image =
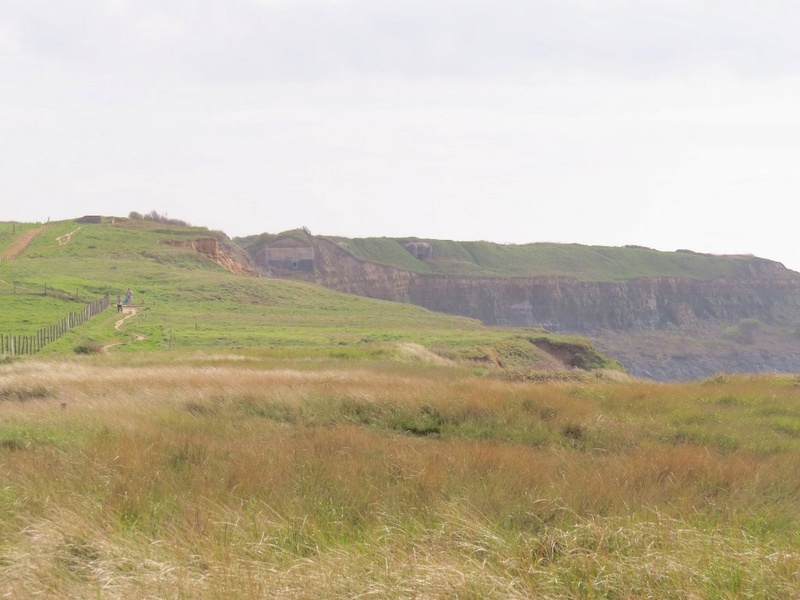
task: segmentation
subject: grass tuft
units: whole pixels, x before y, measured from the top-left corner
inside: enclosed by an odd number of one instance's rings
[[[31,386],[23,385],[18,385],[0,388],[0,401],[16,400],[22,402],[33,400],[50,398],[52,394],[51,390],[47,387],[41,384],[36,384]]]

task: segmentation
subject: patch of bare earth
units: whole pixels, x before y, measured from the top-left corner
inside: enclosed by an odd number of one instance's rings
[[[79,228],[60,237],[56,238],[59,246],[65,245],[71,241],[72,236],[82,229],[79,226]]]
[[[123,317],[117,320],[114,327],[116,331],[121,331],[122,326],[130,319],[134,317],[139,311],[139,307],[130,307],[126,308],[123,308]],[[102,346],[101,351],[106,352],[111,348],[128,342],[115,342],[113,343]],[[136,334],[134,337],[134,341],[141,341],[145,339],[143,335]]]
[[[453,361],[447,359],[440,356],[418,344],[412,343],[402,343],[397,346],[403,352],[402,353],[412,359],[434,364],[445,365],[454,365]]]
[[[15,255],[23,249],[38,235],[44,230],[44,226],[27,232],[26,232],[18,238],[6,249],[0,253],[0,260],[6,259]]]

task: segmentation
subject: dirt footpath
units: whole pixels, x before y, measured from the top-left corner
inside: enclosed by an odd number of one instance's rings
[[[74,234],[81,230],[80,226],[79,228],[74,231],[71,232],[57,238],[56,238],[60,247],[68,243],[71,239]]]
[[[26,232],[14,241],[11,246],[0,252],[0,260],[4,260],[15,255],[24,248],[38,235],[45,229],[45,227],[41,227]]]
[[[115,330],[120,331],[124,323],[136,315],[139,311],[138,307],[131,307],[127,308],[123,308],[123,317],[115,322]],[[102,346],[101,351],[106,353],[110,348],[131,342],[115,342],[113,343]],[[143,336],[135,333],[133,341],[141,341],[147,338]]]

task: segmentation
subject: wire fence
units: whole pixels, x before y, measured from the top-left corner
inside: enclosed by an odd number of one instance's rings
[[[70,312],[57,323],[43,327],[32,335],[17,335],[0,333],[0,355],[6,355],[17,356],[37,353],[46,345],[59,339],[73,328],[81,325],[93,317],[107,310],[110,302],[110,296],[107,292],[104,297],[84,305],[82,309]],[[0,262],[16,259],[25,252],[33,241],[44,232],[47,226],[23,234],[24,243],[14,249],[13,253],[0,253]],[[61,291],[50,289],[44,284],[43,294],[67,299],[77,299],[77,291],[74,298],[70,295]],[[16,294],[19,287],[15,284],[7,284],[10,289],[3,292]],[[31,290],[20,288],[20,293],[36,293]]]
[[[12,335],[0,333],[0,354],[16,356],[36,353],[46,345],[57,340],[72,329],[82,324],[91,318],[107,310],[110,302],[110,295],[106,294],[103,298],[95,300],[86,305],[81,310],[69,312],[65,317],[55,324],[43,327],[34,335]]]
[[[0,251],[0,262],[16,259],[27,250],[31,243],[40,235],[45,231],[46,227],[42,227],[38,229],[22,235],[26,237],[24,244],[18,248],[11,254],[6,254]]]
[[[7,281],[0,279],[0,298],[15,296],[47,297],[72,302],[79,302],[86,299],[92,295],[90,290],[84,290],[83,294],[79,288],[72,292],[50,286],[48,283],[40,283],[28,281],[21,282],[13,281]]]

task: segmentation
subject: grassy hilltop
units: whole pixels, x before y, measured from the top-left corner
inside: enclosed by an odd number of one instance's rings
[[[174,349],[193,350],[247,349],[278,358],[290,356],[364,358],[393,356],[399,360],[413,355],[410,344],[435,352],[441,360],[462,359],[488,366],[552,367],[552,358],[530,342],[544,335],[583,354],[581,365],[620,368],[616,363],[594,352],[587,341],[550,335],[543,331],[488,328],[473,320],[435,313],[412,305],[385,302],[339,293],[306,283],[236,275],[191,248],[166,243],[220,236],[203,228],[166,225],[148,220],[122,220],[104,224],[77,224],[71,221],[50,224],[45,233],[36,238],[19,259],[0,262],[0,300],[5,308],[0,315],[0,332],[28,336],[89,300],[109,294],[114,298],[130,287],[139,311],[117,329],[118,314],[111,310],[44,348],[44,355],[70,353],[75,347],[100,349],[103,345],[120,344],[115,352]]]
[[[488,328],[472,320],[435,314],[420,308],[344,295],[302,283],[234,275],[191,248],[160,243],[214,236],[206,230],[139,221],[99,225],[54,222],[16,259],[0,262],[0,330],[28,333],[95,297],[134,289],[134,308],[119,316],[113,306],[33,356],[0,359],[0,591],[14,598],[531,598],[788,598],[800,596],[800,383],[797,376],[720,376],[678,385],[638,381],[616,372],[581,339],[549,337],[599,369],[554,371],[553,359],[532,343],[547,332]],[[19,226],[13,234],[0,233],[0,252],[34,227]]]
[[[752,265],[781,266],[773,261],[752,256],[702,254],[686,250],[666,252],[638,246],[610,247],[573,244],[539,243],[506,245],[481,241],[422,240],[417,238],[350,238],[323,236],[346,249],[358,258],[414,272],[497,277],[568,277],[586,281],[615,281],[645,277],[677,277],[695,279],[712,279],[747,274]],[[408,242],[423,242],[431,245],[432,258],[424,261],[413,257],[402,245]],[[257,246],[269,240],[271,236],[262,236],[237,239],[245,248]]]

